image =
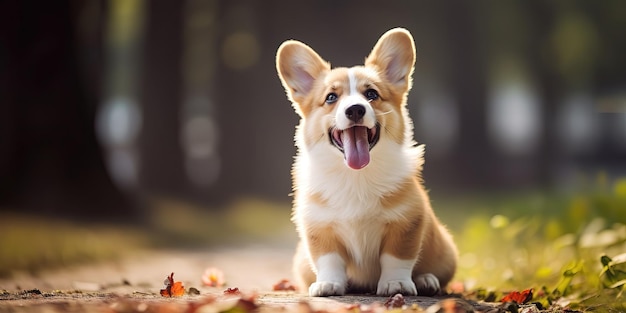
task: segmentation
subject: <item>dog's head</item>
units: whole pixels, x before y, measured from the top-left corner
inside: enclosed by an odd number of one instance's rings
[[[319,145],[326,145],[342,155],[346,164],[353,169],[362,169],[370,163],[370,152],[380,141],[391,140],[403,145],[406,139],[405,132],[409,126],[405,112],[406,97],[411,85],[411,77],[415,60],[415,48],[412,36],[406,30],[397,28],[389,31],[380,38],[367,58],[363,66],[331,69],[330,64],[322,59],[314,50],[301,42],[290,40],[283,43],[278,49],[276,63],[278,74],[295,109],[302,119],[300,130],[302,138],[298,138],[307,150]]]

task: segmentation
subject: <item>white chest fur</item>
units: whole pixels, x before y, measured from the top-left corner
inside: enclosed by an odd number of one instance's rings
[[[334,147],[321,145],[297,156],[294,168],[296,175],[295,185],[298,191],[294,220],[300,232],[304,225],[331,225],[343,243],[352,260],[347,267],[348,275],[351,279],[358,278],[358,284],[369,284],[377,281],[380,271],[379,255],[381,242],[386,224],[402,217],[405,207],[390,208],[382,208],[381,200],[384,196],[394,191],[410,177],[416,175],[421,166],[421,157],[424,150],[420,147],[400,147],[395,142],[381,141],[372,151],[372,162],[364,169],[354,170],[347,167],[337,155]],[[325,200],[323,204],[310,202],[307,196],[312,194],[318,194]]]

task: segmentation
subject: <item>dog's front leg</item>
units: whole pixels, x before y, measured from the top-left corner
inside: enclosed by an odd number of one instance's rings
[[[344,295],[346,291],[347,278],[345,262],[339,253],[333,252],[322,255],[315,260],[315,264],[317,271],[317,276],[316,281],[309,288],[309,296],[323,296]]]
[[[383,253],[380,258],[381,270],[381,274],[377,288],[377,295],[385,296],[392,295],[399,293],[406,295],[417,295],[417,291],[416,286],[412,279],[412,271],[416,261],[415,259],[401,259],[387,253]]]
[[[322,226],[308,228],[306,232],[306,245],[308,249],[311,265],[313,265],[316,276],[316,281],[309,286],[309,296],[322,296],[345,295],[347,284],[346,261],[347,253],[345,248],[337,236],[332,226],[324,225]]]
[[[416,285],[412,278],[413,270],[417,262],[423,235],[423,224],[421,220],[412,224],[407,228],[388,225],[382,245],[380,258],[381,272],[377,287],[377,295],[393,295],[399,293],[406,295],[417,295],[417,290]]]

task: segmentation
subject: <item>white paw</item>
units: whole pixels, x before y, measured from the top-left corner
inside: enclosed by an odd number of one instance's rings
[[[316,282],[312,284],[309,288],[309,295],[313,297],[333,296],[337,296],[344,295],[346,290],[344,284],[339,282],[325,281],[320,282]]]
[[[417,291],[416,286],[411,279],[402,279],[404,280],[399,280],[379,281],[377,289],[377,295],[382,296],[390,296],[395,294],[400,293],[404,295],[411,296],[417,295]]]
[[[422,274],[416,277],[415,280],[416,287],[419,295],[426,296],[430,296],[438,294],[441,290],[439,281],[436,276],[430,273]]]

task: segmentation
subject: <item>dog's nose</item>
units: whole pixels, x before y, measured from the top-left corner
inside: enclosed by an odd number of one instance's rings
[[[366,109],[363,105],[357,104],[351,106],[346,109],[345,114],[347,118],[357,123],[362,119],[365,114]]]

